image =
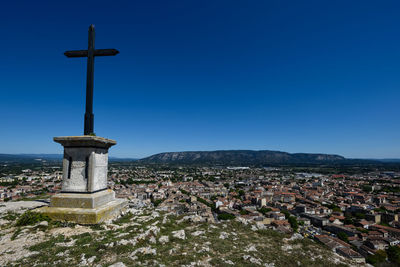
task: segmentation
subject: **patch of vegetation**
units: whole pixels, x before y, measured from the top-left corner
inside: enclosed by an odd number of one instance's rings
[[[269,212],[273,210],[270,208],[263,207],[257,210],[264,215]]]
[[[84,233],[82,234],[77,236],[73,236],[76,240],[75,245],[80,246],[87,244],[89,244],[93,239],[92,235],[89,233]]]
[[[48,216],[41,213],[31,212],[32,211],[27,211],[19,217],[16,223],[16,226],[21,226],[32,225],[42,221],[46,221],[50,222],[52,220]]]
[[[400,247],[396,246],[391,246],[386,250],[388,257],[389,261],[392,263],[398,265],[396,266],[400,266]]]
[[[290,224],[293,230],[293,231],[297,232],[299,227],[298,225],[299,225],[296,218],[294,216],[290,216],[288,220],[288,221]]]
[[[235,216],[233,214],[227,213],[220,213],[217,218],[219,219],[217,220],[230,220],[235,219]]]
[[[43,242],[39,243],[30,247],[29,248],[30,251],[37,251],[41,252],[46,251],[56,246],[54,245],[57,243],[69,242],[71,240],[64,237],[66,236],[62,235],[60,235],[56,237],[52,237],[50,240]]]
[[[348,235],[347,234],[343,232],[339,232],[337,235],[338,238],[348,243],[349,242],[348,237]]]
[[[388,255],[387,254],[384,250],[379,250],[373,255],[371,255],[366,258],[366,262],[375,265],[373,266],[377,266],[379,264],[385,263]]]
[[[154,200],[152,197],[151,202],[153,203],[154,207],[156,207],[160,205],[160,204],[165,200],[161,199]]]
[[[19,234],[20,234],[22,230],[21,227],[18,227],[14,232],[10,239],[12,240],[12,241],[16,239]]]
[[[94,225],[90,225],[90,228],[95,231],[105,230],[104,229],[104,228],[102,224],[92,224]]]
[[[18,215],[16,213],[9,211],[8,211],[6,215],[2,217],[4,219],[10,221],[15,221],[17,219]]]
[[[155,180],[134,180],[133,178],[129,178],[125,180],[120,180],[120,183],[123,185],[130,185],[134,184],[138,185],[139,184],[153,184],[158,182]]]
[[[100,229],[93,232],[76,235],[68,239],[63,236],[53,237],[49,240],[30,247],[30,251],[38,251],[39,253],[13,263],[14,266],[43,266],[47,265],[68,266],[77,266],[82,262],[82,256],[86,259],[96,256],[94,265],[101,263],[107,266],[115,262],[122,262],[129,266],[156,266],[160,265],[171,266],[189,265],[193,262],[206,261],[215,266],[228,266],[228,260],[233,262],[235,266],[256,266],[246,255],[258,260],[262,266],[267,263],[277,267],[298,266],[339,266],[332,261],[333,254],[329,249],[308,239],[289,241],[283,241],[289,236],[269,229],[257,230],[252,229],[251,225],[246,225],[234,220],[221,222],[217,224],[188,222],[183,219],[185,215],[177,216],[148,210],[140,214],[133,216],[129,213],[119,219],[120,225],[117,229],[111,230]],[[144,247],[156,250],[156,254],[139,252],[135,254],[136,260],[132,259],[132,252]],[[168,236],[170,241],[166,243],[150,242],[150,237],[158,240],[162,236]],[[173,236],[172,231],[185,230],[185,240]],[[151,228],[158,227],[160,232],[151,232],[143,238],[143,234]],[[72,240],[76,241],[73,246],[66,247],[62,244]],[[282,249],[283,245],[293,246],[289,253]],[[122,240],[129,241],[137,241],[132,243],[123,243]],[[200,234],[193,234],[200,231]]]
[[[119,225],[124,224],[130,222],[133,216],[133,214],[132,213],[128,213],[120,217],[116,220],[115,219],[114,223]]]

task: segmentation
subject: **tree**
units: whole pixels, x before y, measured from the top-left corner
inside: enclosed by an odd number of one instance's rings
[[[387,253],[389,261],[400,266],[400,248],[397,246],[391,246],[387,249]]]
[[[334,212],[341,212],[341,209],[339,207],[335,207],[331,210]]]
[[[217,218],[219,219],[217,220],[231,220],[235,218],[235,216],[229,213],[222,213],[220,214],[219,214]]]
[[[376,254],[368,256],[366,259],[367,263],[373,264],[374,265],[378,265],[376,264],[382,263],[386,261],[387,256],[386,252],[382,250],[378,250],[376,253]]]
[[[246,210],[242,209],[241,211],[240,209],[240,214],[243,215],[247,215],[250,213]]]
[[[367,193],[371,192],[372,190],[372,186],[368,185],[364,185],[362,188],[363,191]]]
[[[355,214],[355,217],[358,219],[365,219],[365,215],[366,214],[362,213],[359,212]]]
[[[286,219],[290,218],[290,213],[286,210],[281,210],[281,211],[285,216]]]
[[[353,219],[349,216],[346,216],[344,222],[344,224],[348,224],[346,225],[350,224],[354,224],[354,223]]]
[[[262,213],[264,215],[272,210],[271,208],[261,207],[263,208],[258,209],[258,211]]]
[[[347,234],[343,232],[339,232],[337,235],[338,238],[346,242],[349,242],[348,237],[348,235]]]
[[[296,233],[298,229],[298,223],[295,217],[294,216],[290,216],[288,220],[292,228]]]

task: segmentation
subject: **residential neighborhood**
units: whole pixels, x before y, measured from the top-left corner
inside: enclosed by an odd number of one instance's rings
[[[323,169],[317,170],[311,168],[307,170],[287,167],[262,168],[238,167],[167,167],[131,165],[112,163],[109,169],[109,182],[108,187],[116,192],[117,197],[154,205],[159,209],[179,215],[183,215],[185,219],[194,222],[216,223],[236,219],[244,223],[252,223],[261,228],[269,228],[282,233],[297,233],[321,243],[340,255],[359,263],[374,261],[380,251],[386,251],[390,248],[399,246],[400,240],[400,224],[398,216],[400,209],[400,172],[383,170],[362,170],[332,174]],[[2,174],[0,178],[0,201],[15,201],[32,198],[45,199],[61,190],[62,173],[57,165],[36,169],[24,169],[17,173]]]

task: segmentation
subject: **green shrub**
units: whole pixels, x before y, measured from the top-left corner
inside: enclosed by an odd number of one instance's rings
[[[289,222],[292,228],[295,232],[297,232],[299,227],[298,228],[298,224],[297,220],[294,216],[290,216],[288,219]]]
[[[347,234],[343,232],[339,232],[337,235],[338,238],[346,242],[349,242],[348,237],[348,235]]]
[[[368,256],[366,259],[366,262],[374,265],[378,265],[378,264],[386,262],[387,255],[385,251],[381,250],[378,250],[376,253],[376,254]]]
[[[7,214],[2,218],[7,220],[10,221],[15,221],[17,217],[17,214],[16,214],[12,212],[8,211]]]
[[[258,209],[258,211],[262,213],[264,215],[272,210],[271,208],[261,207],[263,208]]]
[[[154,207],[156,207],[160,205],[164,200],[165,199],[156,199],[158,200],[151,199],[152,204],[153,202]]]
[[[235,218],[235,216],[229,213],[222,213],[218,215],[218,220],[231,220]]]
[[[18,227],[13,234],[10,239],[12,241],[16,239],[16,238],[20,233],[22,231],[20,227]]]
[[[387,250],[387,254],[390,262],[395,263],[393,264],[398,264],[400,267],[400,248],[397,246],[390,246]]]
[[[46,221],[50,222],[52,220],[48,216],[41,213],[31,212],[32,211],[27,211],[19,217],[16,223],[16,226],[21,226],[32,225],[42,221]]]
[[[250,213],[246,210],[242,209],[241,211],[240,209],[240,214],[243,215],[247,215]]]

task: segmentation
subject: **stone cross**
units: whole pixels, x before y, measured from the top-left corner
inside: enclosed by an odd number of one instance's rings
[[[115,49],[95,49],[95,31],[93,23],[89,28],[88,39],[88,50],[81,50],[67,51],[63,54],[68,57],[87,57],[87,70],[86,93],[86,108],[84,120],[84,135],[89,135],[94,134],[94,126],[93,103],[93,95],[94,73],[94,56],[113,56],[118,55],[119,51]]]
[[[108,174],[108,151],[110,147],[116,144],[115,140],[105,138],[93,135],[93,114],[92,110],[93,98],[93,86],[94,56],[110,56],[120,53],[114,49],[106,49],[94,50],[94,25],[89,26],[89,43],[88,50],[71,51],[64,52],[67,57],[88,57],[87,71],[86,109],[85,118],[85,127],[83,136],[72,136],[54,137],[54,141],[59,143],[64,147],[63,168],[63,178],[61,192],[52,196],[50,202],[50,206],[45,206],[35,210],[37,212],[44,213],[54,220],[72,222],[82,224],[97,224],[116,217],[124,210],[127,205],[127,201],[123,199],[115,198],[115,192],[108,188],[107,180]]]

